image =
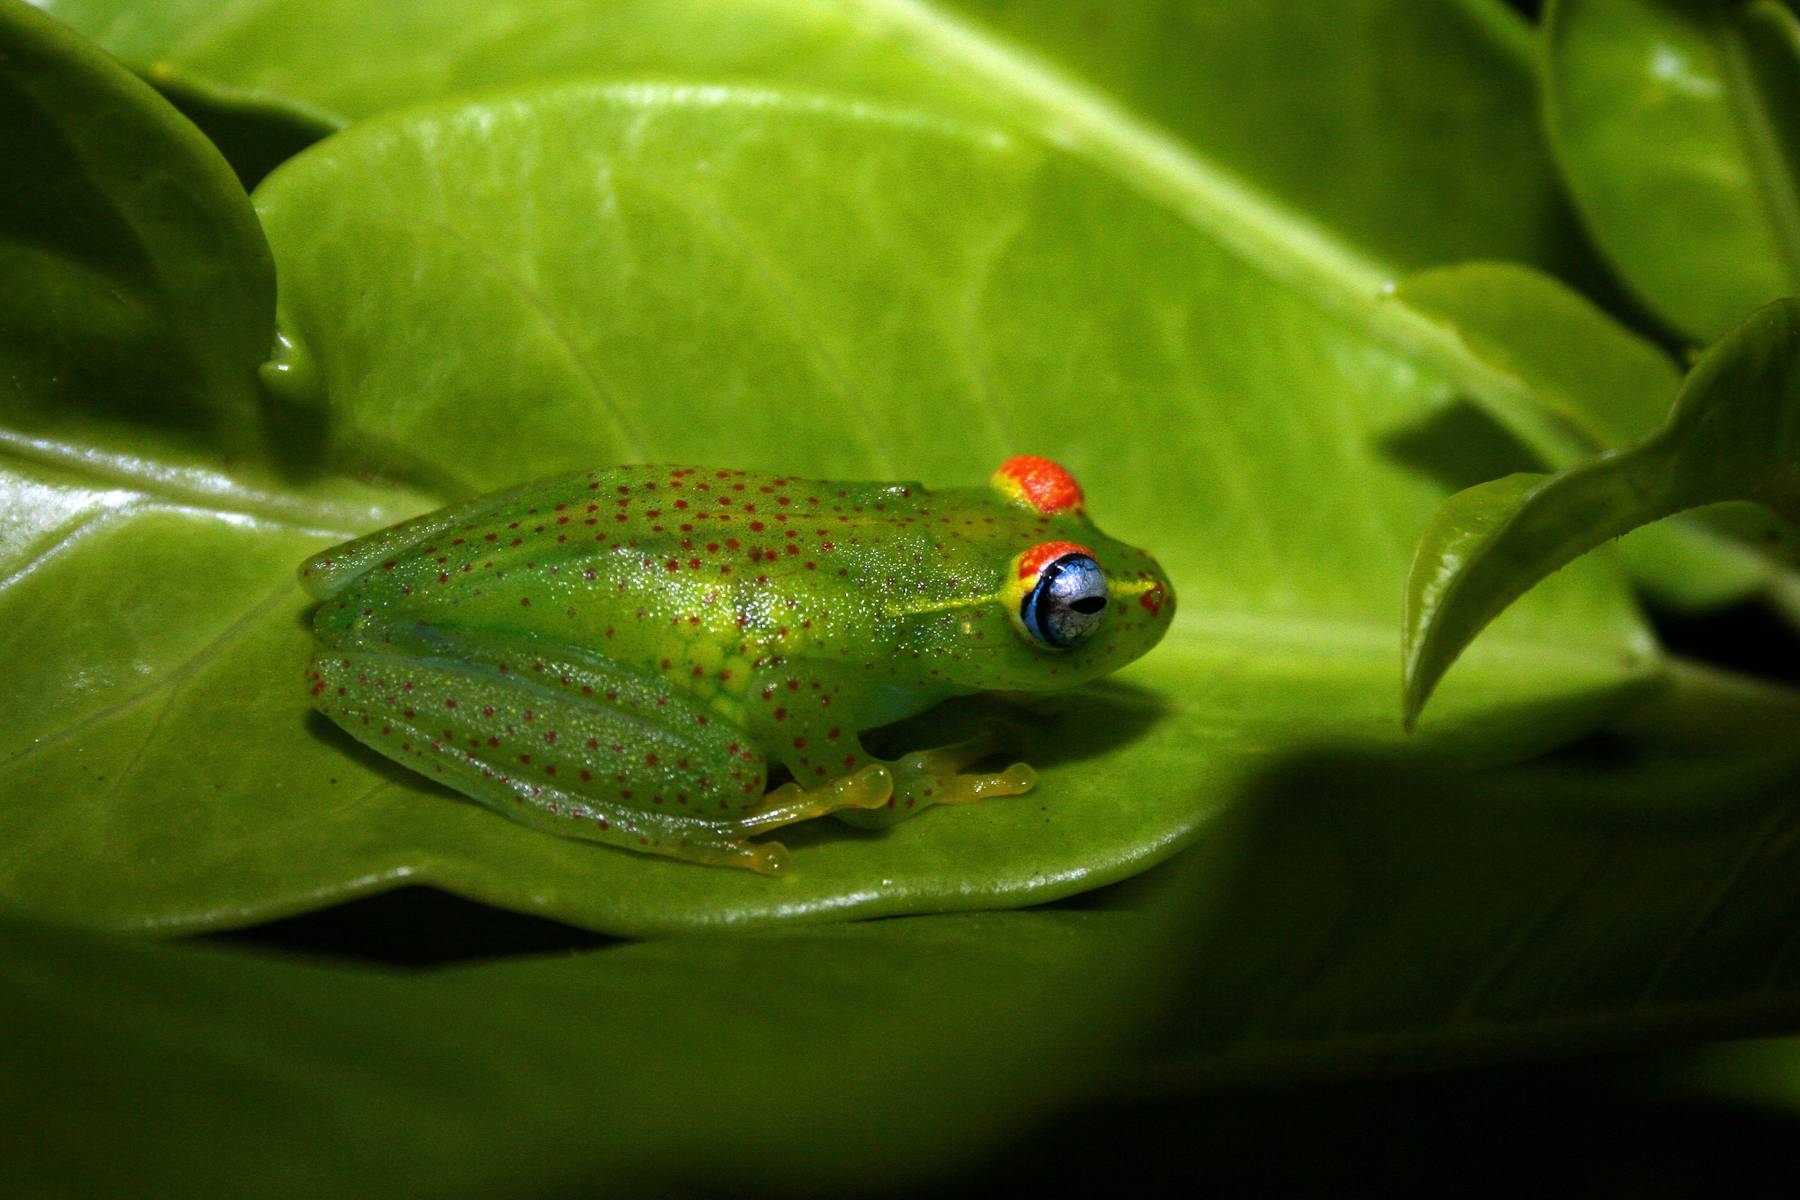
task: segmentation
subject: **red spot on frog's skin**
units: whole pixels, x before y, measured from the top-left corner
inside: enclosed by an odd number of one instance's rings
[[[1064,541],[1054,541],[1038,544],[1021,554],[1018,561],[1017,576],[1021,580],[1035,577],[1044,565],[1067,554],[1080,554],[1094,557],[1093,551],[1080,544]]]
[[[1053,461],[1039,456],[1021,455],[1009,459],[998,468],[990,479],[991,485],[1010,497],[1045,514],[1054,514],[1072,510],[1080,512],[1085,502],[1080,486],[1065,468]]]
[[[1159,585],[1146,590],[1140,597],[1139,604],[1154,616],[1158,614],[1164,602],[1164,589]]]

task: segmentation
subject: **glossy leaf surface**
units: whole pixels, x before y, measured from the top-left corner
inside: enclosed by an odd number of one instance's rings
[[[1534,585],[1589,550],[1643,525],[1687,509],[1732,500],[1753,500],[1791,521],[1800,519],[1800,303],[1787,299],[1766,307],[1701,357],[1685,381],[1666,425],[1631,447],[1598,456],[1552,476],[1519,473],[1473,487],[1446,500],[1421,538],[1408,580],[1405,634],[1405,713],[1410,724],[1442,675],[1489,621]]]
[[[1709,342],[1732,328],[1754,308],[1800,290],[1800,19],[1774,0],[1737,4],[1679,2],[1675,0],[1555,0],[1546,12],[1546,103],[1551,139],[1582,216],[1614,267],[1651,308],[1697,343]]]
[[[15,728],[7,790],[39,801],[10,807],[6,894],[23,905],[114,925],[188,928],[248,921],[413,879],[616,932],[1028,903],[1139,871],[1193,837],[1264,755],[1315,739],[1392,739],[1390,641],[1409,542],[1440,490],[1386,453],[1383,438],[1429,411],[1442,387],[1291,286],[1278,283],[1095,168],[989,126],[770,90],[593,85],[520,93],[365,124],[313,149],[272,176],[256,197],[281,268],[283,325],[292,345],[281,405],[326,464],[359,477],[404,478],[444,499],[566,466],[628,459],[719,462],[828,477],[967,482],[1026,448],[1062,459],[1082,481],[1104,527],[1157,553],[1176,581],[1184,615],[1165,645],[1117,681],[1020,721],[1019,750],[1045,777],[1027,801],[933,812],[878,837],[819,827],[794,836],[795,878],[778,884],[544,838],[373,759],[309,715],[298,677],[309,642],[290,568],[329,526],[323,499],[292,515],[167,517],[193,558],[158,562],[155,525],[123,521],[86,544],[68,538],[9,600],[31,615],[111,556],[157,598],[123,611],[164,615],[131,641],[132,670],[108,669],[120,650],[92,635],[44,660],[39,715]],[[1654,654],[1610,576],[1592,571],[1525,611],[1452,703],[1437,750],[1495,762],[1557,744],[1610,717],[1654,669]],[[950,711],[921,740],[966,731],[974,715]],[[394,510],[427,504],[379,489]]]

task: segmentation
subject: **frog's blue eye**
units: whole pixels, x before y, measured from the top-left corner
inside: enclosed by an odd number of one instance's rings
[[[1108,584],[1102,569],[1092,556],[1081,553],[1066,553],[1048,562],[1039,571],[1036,582],[1024,596],[1020,609],[1020,620],[1026,631],[1039,642],[1058,649],[1074,648],[1091,636],[1098,627],[1108,601]]]

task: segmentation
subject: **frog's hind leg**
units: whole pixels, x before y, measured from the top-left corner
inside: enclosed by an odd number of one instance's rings
[[[598,480],[597,471],[533,481],[504,491],[487,494],[420,515],[315,554],[303,563],[298,571],[301,584],[315,599],[327,599],[337,594],[373,566],[432,539],[451,536],[461,527],[470,526],[488,512],[503,506],[523,502],[536,495],[552,496],[579,489],[580,482]]]
[[[389,757],[524,824],[550,832],[698,862],[776,873],[787,864],[786,850],[774,843],[749,843],[748,835],[783,822],[742,819],[764,807],[765,760],[734,728],[664,683],[577,650],[413,628],[365,641],[351,637],[318,651],[308,675],[315,705],[354,737]]]

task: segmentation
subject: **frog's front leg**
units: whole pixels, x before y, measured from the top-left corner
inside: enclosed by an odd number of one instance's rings
[[[1021,762],[994,773],[965,773],[962,769],[1001,750],[1001,739],[991,731],[984,731],[971,738],[953,745],[908,753],[886,764],[894,777],[893,793],[887,806],[875,809],[842,810],[835,814],[841,820],[861,828],[876,828],[891,825],[930,805],[964,805],[990,798],[1022,795],[1032,790],[1038,780],[1034,769]]]
[[[892,783],[884,804],[834,805],[832,816],[861,828],[886,827],[934,804],[961,805],[989,798],[1022,795],[1035,787],[1036,773],[1021,762],[996,773],[965,774],[962,769],[1000,750],[1000,739],[990,730],[950,746],[914,752],[889,761],[868,755],[853,724],[861,715],[845,705],[845,696],[857,694],[827,674],[803,681],[804,671],[786,674],[778,670],[759,678],[749,697],[750,717],[768,756],[786,767],[796,782],[770,792],[768,801],[827,793],[846,779],[872,779],[878,768]]]

